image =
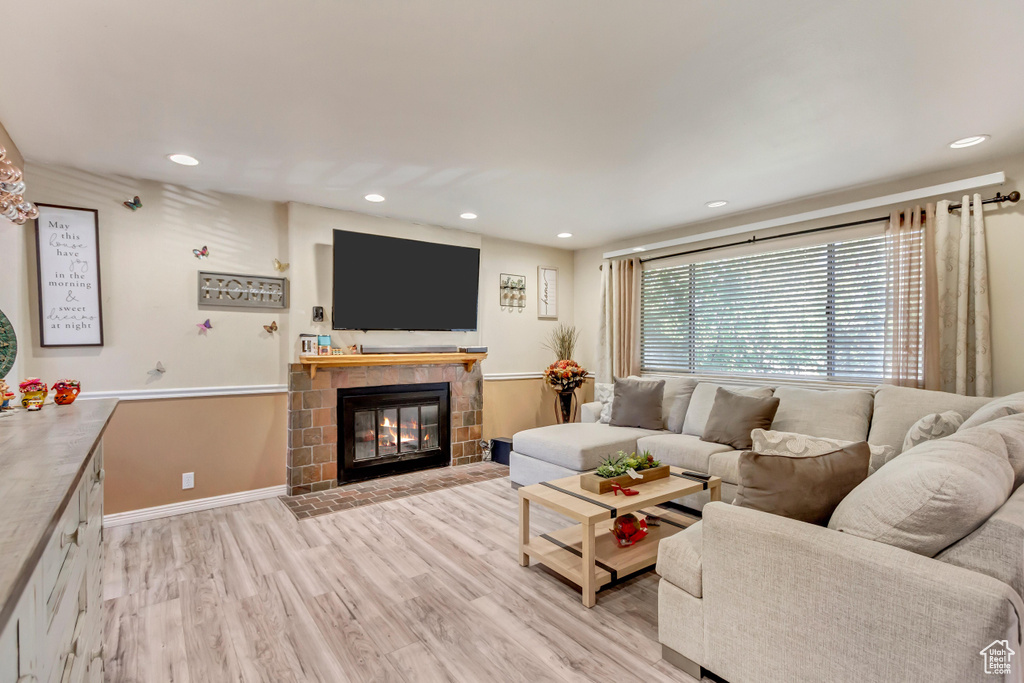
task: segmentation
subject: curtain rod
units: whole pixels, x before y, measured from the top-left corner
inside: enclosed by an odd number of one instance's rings
[[[888,220],[890,215],[815,228],[789,232],[760,238],[754,236],[745,240],[684,251],[666,254],[640,259],[642,263],[680,256],[695,254],[725,248],[803,235],[868,224]],[[1020,191],[1013,191],[1004,196],[997,192],[994,197],[982,200],[982,204],[1009,202],[1015,203],[1021,199]],[[962,209],[962,204],[949,204],[948,211]]]

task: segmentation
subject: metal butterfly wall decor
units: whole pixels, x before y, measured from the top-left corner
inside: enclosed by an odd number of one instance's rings
[[[157,361],[155,368],[151,369],[148,374],[158,377],[166,373],[166,369],[161,361]]]
[[[274,258],[274,266],[276,270],[280,272],[284,272],[290,267],[290,263],[282,263],[278,258]]]
[[[194,256],[198,259],[202,259],[206,258],[209,254],[208,247],[204,245],[201,249],[192,249]]]
[[[134,196],[133,200],[125,201],[124,200],[123,205],[133,211],[137,210],[143,206],[139,196]]]
[[[264,325],[263,327],[267,333],[272,334],[278,330],[278,325],[275,320],[269,325]]]
[[[206,322],[196,324],[199,330],[199,334],[206,334],[208,330],[212,329],[212,325],[210,319],[204,321]]]

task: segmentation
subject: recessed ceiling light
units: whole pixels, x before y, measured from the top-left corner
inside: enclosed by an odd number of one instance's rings
[[[634,247],[632,250],[632,251],[637,252],[641,252],[645,251],[645,247]]]
[[[367,201],[379,203],[385,201],[385,197],[379,194],[369,194],[364,197]]]
[[[562,233],[558,233],[557,236],[559,238],[570,238],[574,235],[573,234],[568,232],[564,232]]]
[[[199,161],[195,158],[189,155],[183,154],[170,154],[167,158],[174,163],[185,166],[195,166],[199,164]]]
[[[959,139],[949,144],[949,147],[955,149],[964,148],[980,144],[991,137],[988,135],[976,135]]]
[[[478,218],[477,214],[470,212],[465,212],[460,215],[461,219],[472,220]]]
[[[726,205],[728,202],[724,200],[716,200],[714,201],[710,201],[706,203],[706,207],[711,208],[718,208]]]

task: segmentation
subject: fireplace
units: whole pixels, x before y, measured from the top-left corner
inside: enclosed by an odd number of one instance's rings
[[[343,483],[368,479],[403,472],[447,465],[451,461],[450,428],[450,392],[448,383],[431,383],[350,388],[342,388],[337,390],[338,430],[338,482]]]

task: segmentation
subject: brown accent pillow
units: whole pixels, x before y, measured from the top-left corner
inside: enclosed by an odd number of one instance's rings
[[[632,427],[659,430],[663,428],[662,405],[665,380],[647,380],[629,377],[631,378],[614,378],[614,390],[609,424],[613,426]]]
[[[738,450],[750,449],[752,445],[751,432],[755,429],[769,429],[779,406],[780,401],[776,398],[759,398],[738,394],[719,387],[702,436],[702,440],[728,445]]]
[[[814,456],[765,455],[747,451],[740,455],[738,486],[733,504],[819,525],[826,525],[837,506],[851,491],[867,478],[871,455],[868,442],[859,442],[822,455]]]

